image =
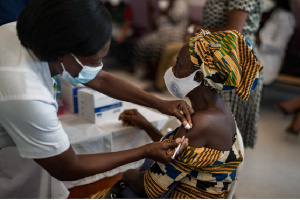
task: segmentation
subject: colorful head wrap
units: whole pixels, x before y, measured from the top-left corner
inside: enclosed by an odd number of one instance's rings
[[[234,30],[210,33],[209,31],[201,30],[196,36],[191,38],[189,42],[189,49],[190,57],[196,69],[200,68],[204,76],[204,84],[218,90],[227,90],[236,89],[236,94],[244,100],[248,99],[250,94],[255,88],[257,84],[260,72],[262,71],[263,67],[258,63],[256,58],[252,51],[252,46],[241,34]],[[201,65],[202,61],[204,65]]]

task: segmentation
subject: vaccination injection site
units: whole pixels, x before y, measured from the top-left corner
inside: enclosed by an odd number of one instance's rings
[[[0,199],[229,199],[300,199],[300,0],[0,0]]]

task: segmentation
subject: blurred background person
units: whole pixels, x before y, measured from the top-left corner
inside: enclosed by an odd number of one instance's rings
[[[207,0],[204,7],[203,27],[213,32],[215,31],[230,30],[236,30],[243,34],[246,39],[252,44],[254,52],[256,52],[255,46],[255,34],[259,27],[261,17],[263,10],[264,0]],[[244,101],[239,97],[237,96],[235,91],[226,91],[220,94],[223,100],[227,102],[231,108],[231,110],[236,119],[238,127],[243,137],[245,147],[249,147],[253,148],[255,144],[257,135],[257,122],[258,124],[260,106],[262,89],[262,73],[255,89],[251,94],[248,101]]]
[[[150,18],[152,27],[156,30],[151,33],[142,37],[137,41],[134,52],[134,58],[137,66],[144,67],[143,71],[145,71],[145,78],[152,80],[154,80],[155,76],[162,50],[166,44],[177,41],[181,41],[186,31],[186,27],[188,26],[189,18],[189,14],[188,5],[185,0],[164,0],[154,1],[148,0]],[[157,8],[159,13],[154,12]]]
[[[131,69],[132,53],[133,44],[132,43],[132,37],[133,33],[132,24],[132,12],[129,6],[124,2],[120,0],[107,0],[104,5],[108,10],[112,18],[112,35],[109,56],[116,58],[122,64],[128,67],[128,69]]]
[[[32,0],[0,0],[0,25],[2,25],[11,22],[16,21],[18,17],[21,12],[26,7],[30,4]]]
[[[258,56],[263,66],[265,71],[263,81],[266,86],[274,82],[279,74],[282,66],[287,46],[294,32],[296,24],[290,5],[290,0],[267,0],[265,4],[273,5],[270,10],[264,13],[262,19],[260,29],[257,35],[257,42],[258,46],[257,50]]]

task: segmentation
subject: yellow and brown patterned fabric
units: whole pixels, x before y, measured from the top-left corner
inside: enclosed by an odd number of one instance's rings
[[[196,36],[191,38],[189,42],[189,51],[191,60],[196,68],[202,70],[204,77],[204,84],[218,90],[228,90],[235,89],[238,96],[245,100],[248,100],[250,94],[257,85],[259,74],[263,68],[257,61],[256,57],[253,53],[251,44],[239,33],[236,31],[223,31],[211,33],[209,31],[201,30]]]
[[[109,188],[101,190],[96,193],[92,195],[91,195],[87,198],[85,199],[104,199],[107,193],[110,189],[111,188]]]
[[[236,178],[236,169],[243,160],[243,158],[239,149],[237,140],[235,140],[230,151],[221,151],[205,147],[199,148],[195,148],[188,146],[185,148],[181,155],[171,162],[167,164],[164,164],[156,162],[152,165],[150,169],[146,171],[144,178],[144,184],[145,190],[149,198],[157,198],[164,194],[174,182],[180,182],[175,189],[174,189],[169,198],[193,199],[196,198],[225,198],[231,186],[231,184]],[[173,131],[162,138],[162,141],[171,141],[173,138],[177,130]]]

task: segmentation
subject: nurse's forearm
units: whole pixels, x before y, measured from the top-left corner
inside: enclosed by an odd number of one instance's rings
[[[69,181],[76,180],[90,176],[108,171],[125,164],[137,161],[146,157],[147,145],[141,147],[124,151],[107,153],[96,154],[82,155],[76,155],[71,147],[67,150],[61,154],[53,157],[41,159],[35,159],[36,162],[41,165],[44,169],[48,171],[50,175],[62,181]]]
[[[116,152],[103,153],[82,155],[76,155],[74,151],[71,146],[64,152],[58,155],[51,157],[39,159],[34,160],[45,169],[52,176],[62,181],[68,181],[75,180],[83,178],[108,171],[125,164],[137,161],[144,158],[149,158],[157,161],[162,163],[166,163],[171,161],[171,157],[181,140],[177,140],[170,142],[156,142],[152,143],[136,148],[128,150]],[[181,145],[181,152],[187,144],[186,142],[185,145]],[[169,148],[171,150],[169,153]]]
[[[157,98],[153,95],[146,92],[138,88],[130,83],[119,78],[111,74],[104,71],[101,71],[94,80],[86,84],[85,85],[93,89],[103,93],[111,97],[125,101],[131,102],[136,104],[160,110],[159,109],[159,105],[162,100]]]
[[[81,175],[82,177],[86,177],[91,175],[105,172],[113,169],[120,166],[140,160],[146,157],[146,156],[144,152],[146,151],[142,150],[144,147],[140,147],[142,148],[137,148],[123,151],[107,153],[86,155],[78,155],[78,157],[80,161],[83,173]],[[89,165],[86,164],[89,163]]]

